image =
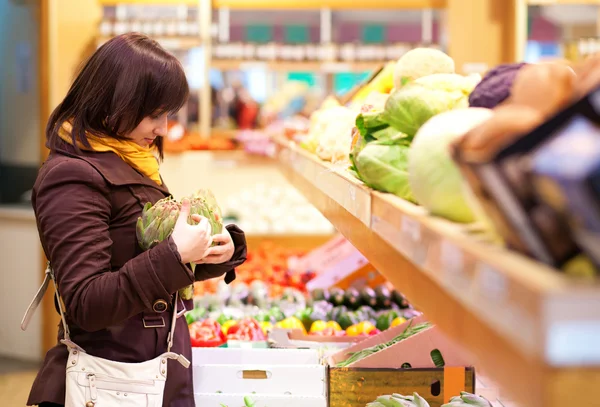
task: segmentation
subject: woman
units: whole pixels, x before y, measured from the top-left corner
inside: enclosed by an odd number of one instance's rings
[[[111,40],[98,49],[83,67],[63,101],[52,114],[47,125],[47,145],[51,152],[41,169],[34,187],[32,199],[42,245],[56,276],[59,292],[64,302],[72,340],[92,355],[111,360],[132,363],[153,359],[166,350],[175,293],[193,282],[226,275],[227,283],[235,278],[234,268],[245,261],[246,245],[244,233],[235,226],[227,226],[222,234],[211,237],[210,225],[204,220],[194,227],[186,222],[190,203],[185,203],[171,237],[143,253],[136,240],[136,222],[147,202],[155,202],[170,194],[159,175],[157,154],[162,160],[162,139],[167,131],[167,116],[181,108],[188,96],[188,85],[180,63],[148,37],[137,34],[125,34]],[[31,390],[28,405],[54,406],[65,404],[65,371],[68,352],[66,346],[59,344],[49,351]],[[169,362],[163,406],[193,407],[192,368],[187,369],[174,361]],[[173,350],[191,360],[190,338],[185,318],[177,319]],[[178,308],[192,309],[192,301],[180,302]],[[198,263],[194,274],[188,266],[190,262]],[[62,338],[62,327],[57,337]]]

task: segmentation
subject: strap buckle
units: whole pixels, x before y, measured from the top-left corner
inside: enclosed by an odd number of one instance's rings
[[[157,316],[159,317],[143,317],[143,324],[144,328],[161,328],[166,326],[164,318],[161,316]]]

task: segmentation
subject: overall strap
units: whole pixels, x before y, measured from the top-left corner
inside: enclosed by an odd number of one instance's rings
[[[70,341],[70,331],[66,319],[62,303],[54,273],[52,268],[48,262],[43,282],[29,306],[25,314],[21,323],[21,329],[25,331],[35,311],[39,306],[48,288],[49,282],[52,281],[55,289],[55,297],[58,307],[64,332],[64,339],[60,341],[70,346],[79,347]],[[170,352],[173,345],[177,316],[178,303],[179,299],[177,292],[174,299],[173,314],[170,330],[167,339],[167,352]]]

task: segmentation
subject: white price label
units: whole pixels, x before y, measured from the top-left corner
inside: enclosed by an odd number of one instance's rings
[[[416,242],[420,241],[421,237],[421,230],[419,222],[407,216],[402,217],[401,229],[402,233],[408,236],[412,240]]]
[[[480,295],[492,300],[499,301],[505,301],[508,294],[508,282],[507,278],[489,265],[485,264],[479,264],[478,271],[476,278]]]
[[[445,240],[441,243],[441,255],[442,269],[448,274],[454,276],[459,275],[463,273],[464,265],[464,261],[463,254],[462,250],[457,247],[453,244]]]

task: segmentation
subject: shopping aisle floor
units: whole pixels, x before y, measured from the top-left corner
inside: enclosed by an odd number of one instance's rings
[[[34,363],[24,362],[4,358],[0,358],[0,405],[4,407],[25,407],[31,385],[35,377],[39,365]]]

